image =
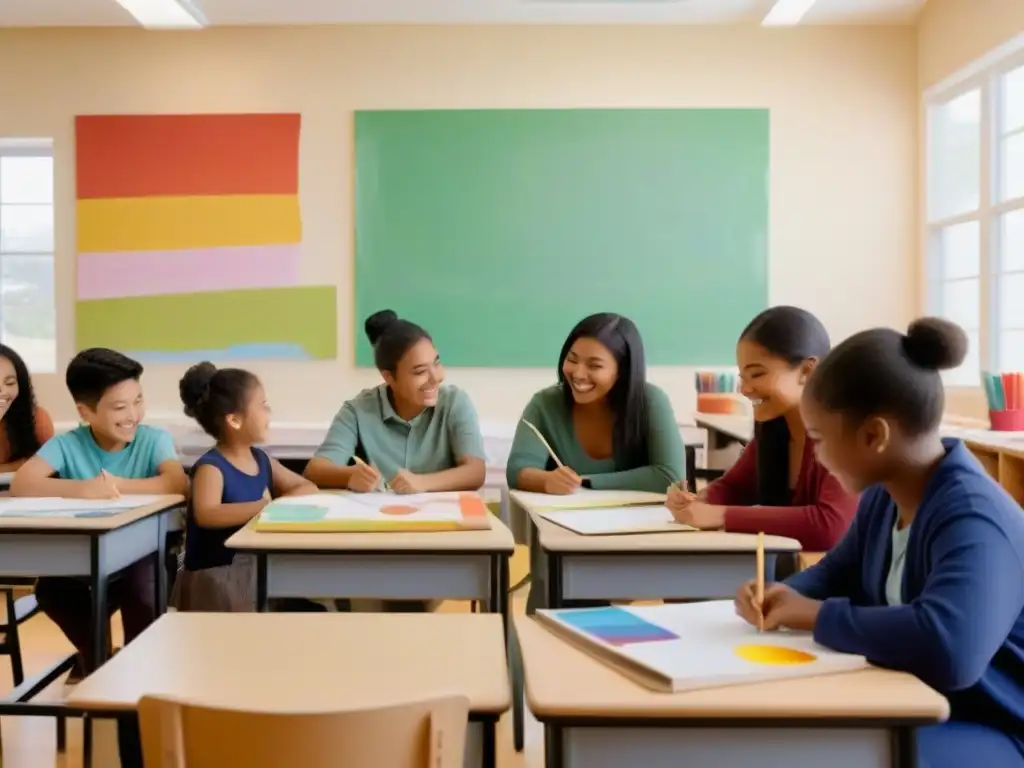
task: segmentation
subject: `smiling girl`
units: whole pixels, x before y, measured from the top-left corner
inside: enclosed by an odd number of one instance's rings
[[[683,479],[685,460],[684,447],[669,399],[662,390],[646,381],[646,363],[641,336],[632,321],[617,314],[603,313],[586,317],[569,333],[558,360],[558,383],[535,394],[527,406],[518,425],[507,464],[507,483],[513,489],[553,494],[568,494],[581,486],[601,490],[631,490],[664,493],[668,486]],[[557,468],[543,444],[524,421],[536,426],[565,466]]]
[[[849,492],[816,459],[800,410],[800,400],[805,384],[820,359],[830,350],[830,340],[824,327],[814,315],[797,307],[777,306],[762,312],[743,330],[736,348],[743,394],[752,401],[755,424],[755,436],[734,466],[721,478],[707,487],[698,497],[674,487],[669,493],[668,505],[678,521],[700,528],[752,533],[763,532],[797,539],[807,551],[826,551],[845,533],[856,508],[857,496]]]
[[[379,311],[366,320],[365,331],[374,349],[375,363],[384,381],[380,386],[365,390],[344,404],[334,420],[324,440],[305,470],[305,476],[322,488],[343,488],[358,492],[368,492],[385,487],[397,493],[475,490],[483,486],[486,468],[483,440],[474,408],[468,396],[452,385],[443,385],[446,373],[430,336],[422,327],[397,317],[393,311]]]
[[[961,441],[939,436],[945,396],[939,370],[955,368],[964,361],[968,339],[960,328],[936,317],[916,320],[905,334],[883,327],[853,335],[825,358],[812,377],[801,404],[805,422],[823,463],[853,492],[864,492],[848,534],[816,565],[766,589],[762,605],[755,602],[753,583],[744,585],[737,594],[736,612],[753,624],[763,615],[764,628],[812,631],[815,642],[837,651],[862,655],[875,665],[912,674],[950,700],[949,722],[917,730],[918,767],[925,768],[960,768],[971,765],[1005,768],[1024,766],[1024,516],[1016,500],[995,482]]]
[[[35,403],[33,387],[27,368],[21,357],[9,347],[0,343],[0,418],[2,425],[0,432],[0,473],[14,472],[39,450],[40,446],[54,436],[54,427],[49,414]]]

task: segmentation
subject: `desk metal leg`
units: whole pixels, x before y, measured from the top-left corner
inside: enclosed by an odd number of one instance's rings
[[[165,561],[165,556],[167,549],[167,512],[158,514],[157,548],[153,555],[155,572],[154,584],[155,588],[155,615],[158,617],[166,612],[168,597],[168,576]]]
[[[563,730],[560,726],[545,724],[544,729],[545,753],[545,768],[563,768],[564,764],[564,749]]]
[[[892,736],[893,764],[894,768],[917,768],[917,751],[916,732],[914,728],[903,727],[893,729]]]
[[[496,720],[490,719],[481,723],[482,727],[482,768],[496,768],[497,763],[496,752]]]
[[[551,609],[563,608],[562,562],[561,556],[555,553],[547,552],[547,559],[548,566],[547,571],[547,607]]]
[[[256,612],[266,612],[268,604],[267,556],[261,553],[256,555],[257,569],[257,581]]]

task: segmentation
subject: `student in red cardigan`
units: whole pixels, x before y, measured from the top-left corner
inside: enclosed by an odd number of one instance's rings
[[[804,386],[816,364],[831,349],[828,334],[819,320],[807,311],[791,306],[777,306],[760,313],[743,331],[736,348],[743,393],[753,404],[755,435],[733,467],[726,474],[695,496],[675,487],[669,490],[667,503],[677,521],[703,529],[723,529],[730,532],[763,533],[794,538],[808,551],[827,551],[844,535],[856,510],[859,497],[846,491],[816,458],[813,442],[808,439],[799,405]]]

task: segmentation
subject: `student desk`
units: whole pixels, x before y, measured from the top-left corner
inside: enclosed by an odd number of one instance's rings
[[[619,768],[626,766],[673,768],[686,765],[773,768],[804,766],[835,768],[916,768],[914,727],[942,722],[948,715],[947,700],[910,675],[874,669],[836,675],[669,694],[649,690],[565,642],[527,616],[514,617],[524,660],[528,706],[545,727],[546,768]]]
[[[6,473],[0,473],[0,491],[8,491],[12,479],[13,479],[14,472],[8,472]]]
[[[582,536],[542,518],[513,491],[511,499],[526,508],[533,520],[537,536],[535,541],[547,557],[547,608],[559,607],[572,600],[620,600],[645,599],[731,598],[743,582],[755,576],[756,535],[710,531]],[[800,551],[799,541],[777,536],[765,536],[766,568],[769,577],[774,571],[775,555]]]
[[[495,766],[495,725],[511,704],[501,618],[475,614],[171,613],[164,616],[66,696],[65,707],[94,716],[118,718],[122,728],[138,728],[134,710],[141,696],[154,694],[172,696],[208,705],[254,710],[309,712],[366,708],[451,694],[465,694],[471,703],[465,767]],[[141,755],[135,767],[127,760],[123,768],[141,767]]]
[[[402,599],[419,600],[446,599],[486,601],[490,611],[507,618],[508,561],[514,550],[513,536],[501,521],[492,516],[490,530],[468,531],[361,533],[291,533],[257,532],[252,522],[227,540],[227,546],[257,555],[257,609],[264,612],[269,597]]]

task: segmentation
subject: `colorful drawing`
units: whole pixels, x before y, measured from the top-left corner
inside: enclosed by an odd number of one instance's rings
[[[652,688],[671,692],[851,671],[867,668],[865,657],[835,652],[815,644],[810,634],[785,631],[761,633],[736,615],[732,601],[711,601],[699,603],[538,611],[537,616],[551,630],[621,672]]]
[[[257,521],[255,530],[273,532],[374,532],[478,530],[491,527],[489,511],[477,493],[440,493],[418,494],[398,497],[389,493],[354,494],[350,493],[324,493],[306,496],[282,498],[267,505]]]
[[[189,363],[203,358],[221,361],[256,358],[331,359],[337,352],[336,287],[306,286],[301,283],[302,224],[298,190],[300,115],[293,114],[81,116],[76,119],[78,298],[76,314],[76,347],[111,346],[147,362]]]
[[[620,646],[640,643],[679,640],[678,635],[665,628],[644,620],[635,614],[618,607],[557,611],[553,614],[567,624],[587,633],[613,646]]]

